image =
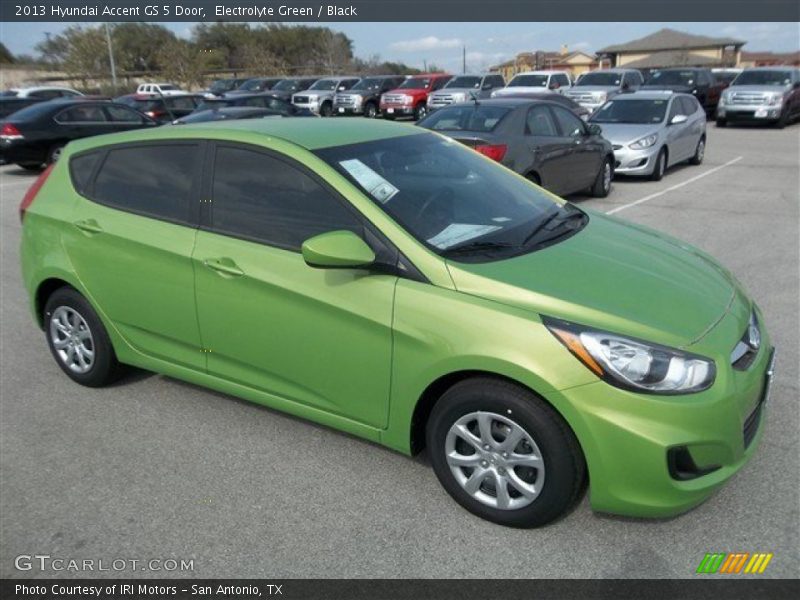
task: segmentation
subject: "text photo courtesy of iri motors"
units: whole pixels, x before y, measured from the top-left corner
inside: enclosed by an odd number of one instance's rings
[[[633,597],[657,592],[665,580],[676,580],[666,596],[795,597],[800,566],[798,370],[800,319],[800,19],[796,5],[774,0],[767,21],[754,21],[755,6],[736,6],[736,17],[710,12],[716,2],[699,0],[697,21],[663,20],[667,8],[598,3],[576,23],[562,13],[573,0],[538,22],[529,8],[501,1],[494,10],[466,0],[460,17],[452,3],[432,1],[427,12],[400,17],[400,2],[354,3],[348,15],[315,6],[200,2],[184,15],[168,4],[145,18],[145,3],[80,4],[65,0],[37,7],[3,2],[0,35],[0,595],[7,597],[141,597],[444,598],[474,594],[593,598],[614,582]]]

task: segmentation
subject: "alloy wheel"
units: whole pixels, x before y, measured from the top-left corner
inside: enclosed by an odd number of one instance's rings
[[[505,416],[491,412],[478,411],[462,416],[450,427],[445,440],[446,461],[454,478],[463,489],[476,500],[490,507],[502,510],[515,510],[530,505],[541,493],[545,480],[545,469],[542,455],[532,436],[517,423]]]
[[[610,189],[612,174],[611,165],[609,161],[605,161],[603,169],[603,190],[607,193]]]
[[[61,305],[53,311],[50,321],[50,334],[52,343],[61,362],[72,371],[79,374],[87,373],[92,367],[95,359],[95,345],[92,333],[85,319],[73,308]]]

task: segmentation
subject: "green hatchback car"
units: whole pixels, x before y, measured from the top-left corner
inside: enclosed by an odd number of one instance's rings
[[[732,275],[701,251],[653,231],[571,205],[456,141],[410,126],[391,123],[287,120],[227,122],[132,132],[72,142],[28,192],[20,208],[23,221],[22,268],[33,314],[59,367],[76,383],[98,387],[113,381],[124,364],[162,373],[325,424],[411,455],[426,447],[436,475],[451,497],[477,516],[508,526],[535,527],[561,516],[579,500],[588,483],[594,510],[649,518],[677,514],[702,502],[747,462],[757,447],[773,368],[773,351],[759,311]]]

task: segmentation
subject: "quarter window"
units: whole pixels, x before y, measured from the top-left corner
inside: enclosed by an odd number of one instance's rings
[[[199,158],[199,148],[197,144],[174,144],[147,145],[111,148],[94,182],[92,198],[98,202],[122,210],[171,221],[188,221],[194,177]]]
[[[88,184],[98,158],[101,154],[98,152],[83,154],[73,157],[70,161],[70,172],[74,188],[80,193],[84,192]]]
[[[363,227],[357,217],[336,198],[306,173],[288,163],[265,153],[239,147],[219,146],[216,151],[215,165],[212,191],[211,216],[212,226],[215,231],[296,251],[300,249],[303,242],[312,237],[325,232],[344,229],[363,235]]]

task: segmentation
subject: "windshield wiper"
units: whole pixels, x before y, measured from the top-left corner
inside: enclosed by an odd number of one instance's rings
[[[477,241],[469,241],[464,243],[445,249],[440,253],[444,256],[455,255],[467,253],[480,252],[496,250],[503,250],[516,247],[516,246],[507,242]]]
[[[525,246],[538,235],[543,231],[547,229],[552,230],[556,228],[554,227],[547,228],[554,221],[558,220],[556,227],[577,219],[583,220],[584,214],[577,210],[573,209],[573,211],[565,214],[558,210],[552,213],[539,222],[523,241],[521,245]]]

